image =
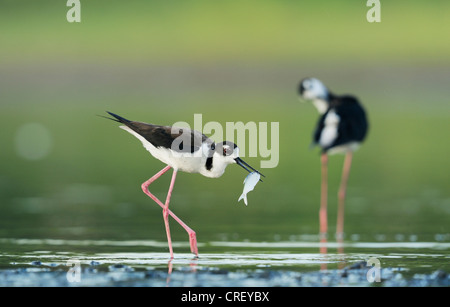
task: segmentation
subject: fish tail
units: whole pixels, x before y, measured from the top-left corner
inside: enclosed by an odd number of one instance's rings
[[[243,193],[243,195],[242,193],[238,200],[238,202],[242,199],[244,199],[244,202],[246,206],[248,205],[247,198],[247,194]]]

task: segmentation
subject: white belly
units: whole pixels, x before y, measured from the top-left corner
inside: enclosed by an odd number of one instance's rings
[[[338,115],[332,110],[330,110],[326,116],[324,122],[324,127],[321,132],[320,138],[318,143],[322,147],[326,147],[331,146],[338,136],[338,127],[340,119]]]
[[[358,142],[352,142],[344,144],[334,147],[327,151],[329,155],[336,154],[344,154],[350,151],[353,152],[357,150],[360,146],[360,143]]]

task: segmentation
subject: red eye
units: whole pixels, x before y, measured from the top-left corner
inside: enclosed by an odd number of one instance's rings
[[[228,156],[232,154],[233,152],[233,150],[232,149],[228,147],[224,147],[223,150],[223,154],[224,156]]]

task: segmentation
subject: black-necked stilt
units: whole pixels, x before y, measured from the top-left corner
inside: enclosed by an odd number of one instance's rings
[[[340,188],[338,194],[338,212],[336,233],[338,238],[343,236],[344,211],[344,205],[346,190],[352,159],[353,153],[359,146],[366,136],[368,128],[368,124],[365,111],[355,97],[347,95],[338,96],[330,92],[327,88],[320,80],[313,78],[306,78],[301,81],[298,90],[302,99],[311,100],[321,115],[313,136],[313,145],[319,145],[322,149],[321,161],[322,167],[321,204],[319,216],[320,218],[320,230],[321,234],[325,235],[327,231],[327,168],[328,158],[327,154],[338,153],[345,153],[345,158]]]
[[[216,144],[210,139],[198,131],[182,128],[156,125],[133,121],[128,120],[111,112],[106,112],[115,118],[104,117],[125,125],[119,127],[133,135],[141,141],[144,146],[154,157],[168,165],[141,185],[143,192],[151,198],[159,205],[163,208],[163,214],[170,253],[170,257],[173,258],[173,252],[170,233],[168,215],[170,215],[188,232],[190,242],[191,252],[198,256],[196,233],[190,228],[170,210],[168,208],[177,173],[179,171],[191,173],[199,173],[204,176],[211,178],[217,178],[221,176],[229,164],[238,164],[250,173],[253,171],[260,173],[258,171],[242,160],[239,156],[239,149],[236,144],[228,141],[221,142]],[[173,168],[173,173],[168,193],[164,204],[148,190],[148,186],[171,168]]]

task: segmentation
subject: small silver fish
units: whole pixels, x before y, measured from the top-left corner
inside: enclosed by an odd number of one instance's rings
[[[238,202],[242,199],[244,199],[244,202],[246,206],[248,205],[247,198],[247,193],[248,193],[253,190],[256,185],[260,179],[260,173],[256,172],[252,172],[245,178],[244,183],[244,187],[243,192],[238,200]]]

